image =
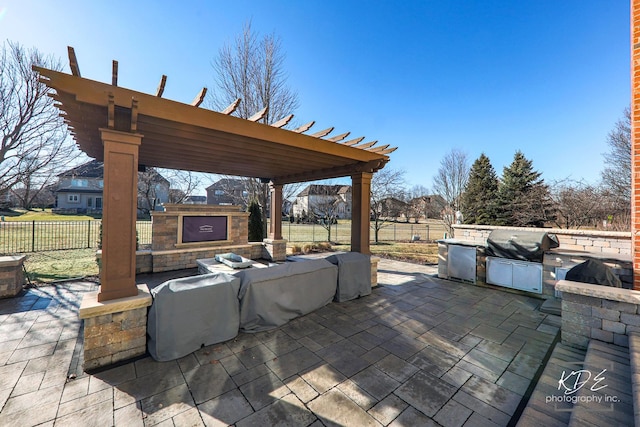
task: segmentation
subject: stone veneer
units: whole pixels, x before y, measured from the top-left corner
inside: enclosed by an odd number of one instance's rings
[[[597,340],[627,347],[629,340],[627,334],[640,332],[640,291],[630,290],[563,280],[556,284],[556,289],[562,292],[562,343],[579,348],[586,349],[590,339]]]
[[[152,298],[146,285],[138,285],[138,292],[137,296],[98,302],[97,297],[98,292],[91,292],[84,295],[79,311],[79,317],[84,320],[84,362],[83,366],[85,371],[107,366],[120,361],[130,359],[146,353],[146,336],[147,314],[148,307],[152,304]]]
[[[13,297],[22,291],[24,284],[23,264],[27,257],[23,255],[21,256],[0,256],[0,298],[6,298]]]
[[[491,231],[495,229],[510,229],[520,231],[542,231],[554,234],[558,237],[561,249],[565,251],[579,251],[608,254],[631,255],[631,232],[623,232],[588,230],[573,230],[550,228],[541,229],[522,227],[509,227],[478,225],[454,225],[456,239],[486,244],[486,240]]]
[[[517,231],[542,231],[555,234],[558,238],[561,247],[546,252],[543,259],[543,295],[550,297],[556,296],[555,287],[557,281],[556,274],[556,268],[562,268],[566,270],[588,259],[597,259],[606,264],[621,280],[625,288],[631,288],[633,281],[633,267],[631,257],[631,233],[623,232],[588,230],[572,230],[548,228],[540,229],[521,227],[509,227],[478,225],[454,225],[456,239],[486,245],[487,238],[494,229],[509,229]],[[478,277],[484,272],[482,263],[478,260]],[[439,270],[443,268],[439,264]],[[480,276],[477,281],[481,281]]]

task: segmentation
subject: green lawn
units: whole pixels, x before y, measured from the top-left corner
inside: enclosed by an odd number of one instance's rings
[[[13,221],[83,221],[96,219],[94,217],[85,215],[65,215],[55,214],[51,212],[51,209],[46,209],[43,211],[39,209],[33,210],[14,209],[10,212],[6,212],[0,211],[0,214],[6,222]]]

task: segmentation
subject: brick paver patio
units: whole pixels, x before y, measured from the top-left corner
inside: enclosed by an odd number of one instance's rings
[[[406,426],[504,426],[510,422],[557,333],[557,319],[538,312],[541,299],[441,280],[433,277],[434,268],[383,259],[379,266],[379,285],[370,296],[344,303],[334,303],[275,330],[253,334],[241,334],[231,341],[206,347],[177,361],[158,363],[148,357],[92,375],[84,374],[78,364],[80,350],[78,308],[82,293],[95,287],[91,282],[77,282],[29,290],[19,297],[0,301],[0,426],[66,425],[76,426],[212,426],[216,425],[259,426],[281,425]]]

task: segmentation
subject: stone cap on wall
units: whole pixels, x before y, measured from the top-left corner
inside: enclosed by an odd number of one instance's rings
[[[213,212],[217,213],[226,212],[234,212],[234,213],[242,211],[242,207],[235,205],[217,205],[179,204],[163,204],[164,212]],[[152,211],[152,214],[164,213],[161,211]]]
[[[508,229],[518,231],[530,231],[535,230],[555,234],[582,236],[607,237],[611,237],[623,239],[631,239],[631,232],[592,230],[571,229],[549,228],[516,227],[494,226],[486,225],[464,224],[455,224],[452,227],[456,229],[485,230]]]
[[[19,266],[20,265],[26,260],[26,255],[10,255],[6,256],[0,256],[0,266],[5,267]]]
[[[559,280],[555,286],[556,290],[563,292],[609,300],[630,303],[640,305],[640,291],[591,284],[565,280]]]

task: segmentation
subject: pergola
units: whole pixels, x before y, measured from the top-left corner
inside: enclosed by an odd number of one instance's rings
[[[69,47],[70,74],[34,66],[41,76],[41,81],[56,92],[53,96],[79,148],[90,156],[104,162],[103,217],[103,244],[101,285],[98,301],[104,301],[137,295],[135,280],[135,228],[137,209],[137,173],[139,169],[148,166],[259,178],[270,185],[271,201],[269,240],[282,240],[282,185],[290,183],[351,176],[353,197],[351,239],[351,250],[369,254],[370,187],[372,175],[389,161],[388,154],[395,150],[387,145],[376,147],[376,141],[362,143],[363,137],[346,140],[349,132],[328,138],[333,128],[307,134],[314,121],[294,130],[282,129],[294,115],[288,116],[272,124],[259,123],[266,113],[266,108],[247,120],[231,116],[240,100],[220,112],[200,108],[207,89],[202,90],[190,105],[162,98],[166,79],[163,75],[155,96],[117,86],[118,63],[114,60],[111,85],[82,78],[73,48]]]

